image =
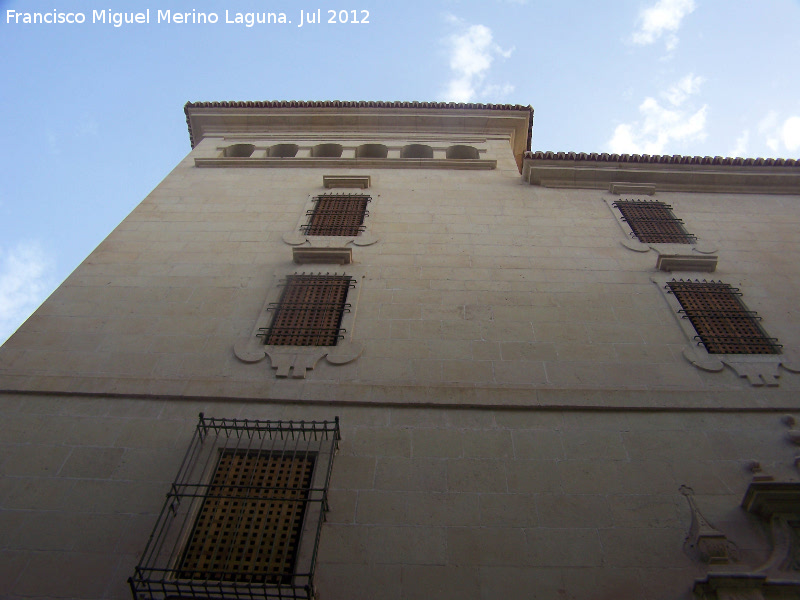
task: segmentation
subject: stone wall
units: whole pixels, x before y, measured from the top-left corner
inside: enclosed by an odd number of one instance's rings
[[[693,523],[687,492],[703,516],[730,541],[735,567],[757,566],[766,560],[770,547],[764,524],[738,506],[753,475],[794,478],[794,447],[787,440],[788,427],[780,413],[768,412],[656,411],[506,410],[364,407],[5,395],[0,497],[2,536],[0,586],[9,598],[36,597],[128,598],[127,584],[186,449],[200,410],[216,417],[322,419],[339,415],[343,436],[333,467],[329,513],[322,531],[316,582],[322,600],[353,598],[634,598],[660,600],[691,597],[692,584],[709,568],[685,542]]]

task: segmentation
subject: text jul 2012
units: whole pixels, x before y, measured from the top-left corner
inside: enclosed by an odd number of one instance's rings
[[[127,24],[148,24],[152,22],[172,24],[214,24],[219,23],[243,25],[248,28],[258,24],[292,24],[285,12],[232,12],[226,9],[223,20],[216,12],[199,12],[195,10],[188,12],[176,12],[160,9],[135,12],[115,12],[110,9],[92,10],[90,23],[109,24],[117,28]],[[316,24],[369,24],[369,11],[356,9],[342,10],[326,10],[318,9],[314,11],[299,11],[299,18],[295,21],[298,27]],[[54,9],[48,12],[23,12],[8,8],[6,15],[6,24],[82,24],[87,22],[87,14],[80,12],[65,12]]]

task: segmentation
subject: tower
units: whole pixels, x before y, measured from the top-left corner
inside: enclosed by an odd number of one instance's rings
[[[0,400],[4,416],[0,525],[6,566],[1,582],[11,597],[131,597],[189,597],[450,598],[727,598],[731,588],[763,600],[799,594],[794,561],[797,486],[794,466],[800,335],[797,320],[800,170],[796,161],[530,152],[532,109],[520,106],[419,103],[250,102],[186,104],[192,150],[0,350]]]

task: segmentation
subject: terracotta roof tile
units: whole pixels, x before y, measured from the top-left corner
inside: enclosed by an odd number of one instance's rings
[[[533,152],[527,151],[523,159],[584,161],[630,163],[645,163],[668,164],[697,165],[742,166],[793,167],[800,167],[800,160],[790,159],[724,157],[668,155],[589,153],[537,151]]]

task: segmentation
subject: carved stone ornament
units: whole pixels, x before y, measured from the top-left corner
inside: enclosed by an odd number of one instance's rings
[[[779,482],[751,482],[742,502],[742,507],[749,512],[762,518],[768,525],[772,546],[772,552],[766,562],[755,571],[769,576],[784,579],[790,579],[796,583],[800,593],[800,482]]]
[[[694,559],[714,565],[727,564],[732,562],[736,559],[737,551],[736,546],[721,532],[711,525],[698,508],[693,496],[693,490],[686,486],[681,486],[680,491],[687,499],[692,515],[692,523],[684,544],[684,551]]]
[[[681,351],[684,358],[699,369],[711,372],[721,372],[726,365],[735,372],[738,377],[747,379],[748,383],[755,387],[778,387],[780,379],[780,367],[791,373],[800,373],[800,366],[796,361],[785,355],[755,355],[751,356],[739,355],[712,355],[695,346],[687,346]]]
[[[703,580],[697,581],[694,586],[694,593],[701,600],[766,600],[762,590],[766,580],[766,576],[746,573],[740,574],[710,574]]]
[[[703,580],[697,580],[693,588],[696,596],[701,600],[795,600],[800,598],[800,536],[798,532],[800,525],[800,482],[753,481],[750,485],[742,501],[742,507],[747,511],[761,518],[768,524],[772,548],[772,553],[764,564],[754,569],[747,571],[709,573]]]
[[[363,351],[363,346],[356,342],[347,342],[331,347],[311,347],[305,348],[273,346],[267,346],[257,340],[249,339],[238,340],[234,347],[234,353],[239,360],[250,363],[258,362],[269,356],[272,368],[275,369],[277,377],[305,378],[307,371],[313,370],[319,361],[324,357],[328,363],[335,365],[342,365],[351,362],[359,357]]]

